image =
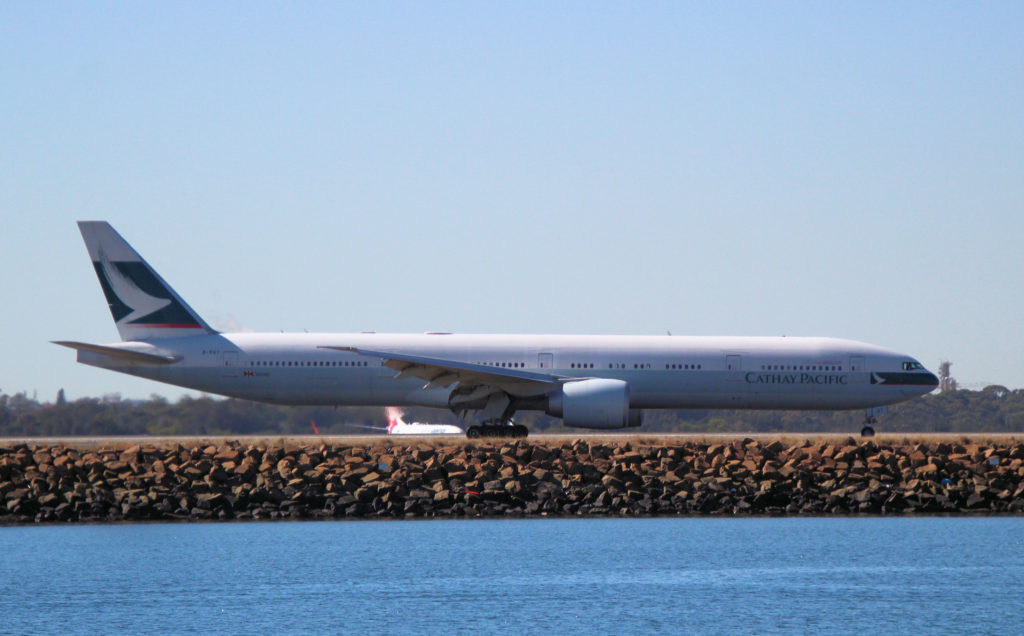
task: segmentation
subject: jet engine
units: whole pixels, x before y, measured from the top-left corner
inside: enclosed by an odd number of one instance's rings
[[[546,412],[551,415],[562,418],[565,425],[570,427],[600,429],[611,429],[640,426],[642,422],[642,411],[629,408],[629,389],[627,381],[612,379],[587,379],[564,383],[560,390],[549,395]]]

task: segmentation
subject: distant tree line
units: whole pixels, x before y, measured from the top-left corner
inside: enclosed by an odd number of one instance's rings
[[[285,407],[232,399],[184,397],[173,403],[155,394],[148,400],[122,400],[116,395],[67,401],[62,390],[54,403],[41,403],[23,393],[12,395],[0,394],[0,437],[155,435],[276,435],[313,434],[315,428],[320,434],[365,434],[386,425],[382,408]],[[881,432],[1024,432],[1024,390],[1011,390],[1001,386],[989,386],[980,391],[960,390],[932,394],[891,407],[875,427]],[[864,411],[819,412],[796,411],[651,410],[645,413],[644,425],[636,432],[766,432],[770,433],[859,432]],[[558,419],[526,411],[515,419],[536,432],[570,432],[580,430],[564,428]],[[465,424],[447,410],[407,408],[406,421]]]

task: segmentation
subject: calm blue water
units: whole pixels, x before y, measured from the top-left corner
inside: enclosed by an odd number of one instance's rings
[[[912,633],[1024,634],[1024,518],[845,519],[702,519],[343,522],[116,525],[0,528],[0,632],[5,633],[461,633],[852,633],[896,630]]]

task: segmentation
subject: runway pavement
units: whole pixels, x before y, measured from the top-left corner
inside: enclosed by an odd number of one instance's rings
[[[320,443],[330,445],[362,445],[384,443],[390,445],[406,445],[438,442],[448,444],[461,440],[470,443],[485,443],[491,441],[517,441],[488,438],[469,440],[460,435],[413,435],[359,434],[355,435],[250,435],[160,436],[20,437],[0,438],[0,447],[12,447],[20,444],[59,445],[80,448],[145,444],[160,446],[179,444],[186,447],[201,444],[220,445],[231,441],[253,446],[264,443],[307,445]],[[669,444],[705,440],[721,443],[734,440],[751,439],[760,440],[783,439],[833,440],[862,439],[856,432],[836,433],[780,432],[770,433],[694,433],[578,432],[580,433],[532,434],[526,440],[531,442],[559,444],[580,439],[591,441],[607,440],[620,441],[632,440],[644,444]],[[878,441],[894,441],[919,440],[923,442],[961,441],[966,438],[976,442],[984,440],[1012,441],[1024,438],[1024,433],[993,433],[985,432],[963,433],[881,433],[872,438]]]

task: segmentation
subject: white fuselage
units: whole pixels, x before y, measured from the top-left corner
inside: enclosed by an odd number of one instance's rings
[[[454,425],[438,424],[420,423],[401,423],[389,427],[387,431],[388,435],[449,435],[453,434],[460,435],[465,432],[459,427]]]
[[[106,347],[179,357],[176,363],[163,365],[139,363],[90,351],[78,351],[79,362],[201,391],[264,402],[294,405],[403,406],[449,407],[449,387],[426,388],[424,380],[413,377],[396,378],[396,371],[383,365],[384,359],[325,347],[353,348],[412,355],[524,371],[536,371],[568,378],[609,378],[628,382],[630,409],[736,408],[741,409],[851,409],[889,405],[932,391],[936,378],[905,354],[865,343],[832,338],[539,335],[237,333],[202,335],[110,344]],[[516,397],[529,398],[538,386],[526,382]]]

